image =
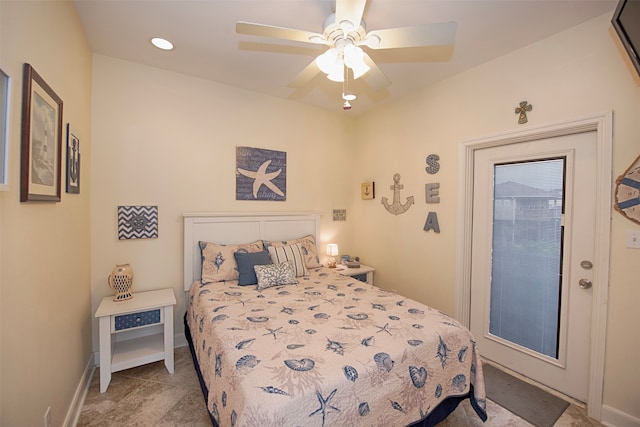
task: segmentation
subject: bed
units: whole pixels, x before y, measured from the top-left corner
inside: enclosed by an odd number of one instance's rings
[[[218,426],[338,426],[354,425],[381,426],[434,425],[443,420],[462,400],[468,399],[482,421],[487,419],[484,382],[479,354],[471,333],[454,319],[426,305],[337,273],[319,264],[315,237],[319,235],[320,216],[316,214],[184,214],[184,286],[187,293],[185,331],[212,423]]]

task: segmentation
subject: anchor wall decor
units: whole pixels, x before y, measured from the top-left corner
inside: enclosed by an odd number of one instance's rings
[[[393,177],[394,184],[390,188],[393,192],[393,202],[389,205],[387,197],[382,197],[381,201],[387,211],[395,215],[401,214],[407,211],[411,206],[414,202],[414,197],[412,196],[407,197],[406,201],[404,204],[400,202],[400,190],[404,188],[405,185],[399,184],[401,177],[399,173],[395,173]]]
[[[67,124],[67,148],[66,152],[67,158],[67,166],[66,189],[67,193],[80,194],[80,142],[79,140],[72,131],[70,124]]]

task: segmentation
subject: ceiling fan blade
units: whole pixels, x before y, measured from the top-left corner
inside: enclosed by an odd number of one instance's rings
[[[445,23],[430,24],[420,26],[375,30],[368,32],[364,41],[360,43],[365,45],[372,49],[405,48],[452,44],[455,40],[455,35],[457,27],[457,22],[447,22]]]
[[[335,13],[336,19],[335,21],[339,26],[342,21],[348,21],[352,23],[356,29],[359,27],[363,16],[366,0],[336,0],[336,8]]]
[[[326,45],[327,42],[322,34],[301,30],[247,22],[239,21],[236,24],[236,32],[240,34],[259,36],[288,40]]]
[[[364,58],[365,63],[371,68],[363,77],[366,80],[367,84],[375,90],[379,90],[384,88],[390,85],[391,81],[389,79],[379,67],[375,63],[370,57],[369,55],[365,53]]]
[[[320,70],[316,63],[315,58],[311,63],[304,68],[287,86],[291,88],[299,88],[303,86],[314,78],[320,71]]]

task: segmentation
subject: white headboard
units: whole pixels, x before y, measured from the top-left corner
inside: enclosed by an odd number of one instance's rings
[[[183,213],[184,229],[184,288],[187,292],[193,282],[200,279],[201,271],[201,256],[199,241],[204,241],[222,244],[239,244],[252,242],[256,240],[288,240],[311,234],[315,236],[317,243],[320,224],[320,214],[313,213]]]

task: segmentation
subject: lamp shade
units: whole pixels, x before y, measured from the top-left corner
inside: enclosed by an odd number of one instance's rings
[[[337,68],[342,68],[342,62],[339,57],[339,53],[337,49],[331,48],[316,58],[316,63],[318,67],[323,73],[328,74],[332,72]]]
[[[342,43],[337,47],[329,49],[317,57],[315,61],[319,69],[326,74],[328,79],[337,82],[345,82],[345,66],[353,70],[354,80],[360,77],[370,70],[370,66],[366,64],[364,51],[358,46],[356,46],[351,41]]]
[[[336,244],[327,244],[327,255],[333,257],[337,256],[339,252],[338,245]]]
[[[359,47],[352,44],[346,44],[344,48],[344,61],[345,65],[353,70],[354,76],[354,80],[360,77],[367,72],[371,68],[364,62],[364,54],[363,50]]]

